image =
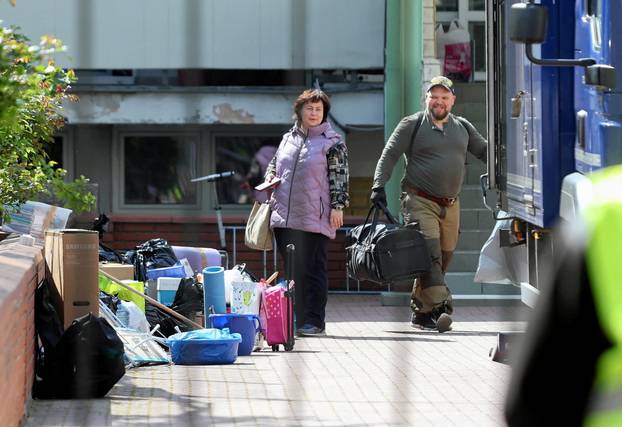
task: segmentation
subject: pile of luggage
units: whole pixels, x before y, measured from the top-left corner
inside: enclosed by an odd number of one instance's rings
[[[73,234],[67,231],[57,242],[50,239],[45,255],[50,271],[49,280],[39,286],[36,305],[37,331],[39,337],[37,378],[33,395],[39,398],[87,398],[104,396],[124,374],[126,368],[159,363],[191,364],[233,364],[239,356],[247,356],[270,347],[277,352],[281,344],[287,352],[294,348],[293,280],[276,280],[278,273],[267,279],[259,279],[241,264],[225,270],[220,252],[213,249],[171,246],[163,239],[150,240],[123,254],[99,244],[99,261],[96,266],[97,294],[95,302],[90,292],[74,296],[70,290],[76,288],[67,278],[80,277],[81,288],[90,288],[83,279],[92,274],[84,269],[90,257],[84,253],[91,232],[81,236],[77,229]],[[68,253],[54,252],[53,247],[65,247],[70,238],[84,239],[83,243],[71,245],[80,248],[81,271],[71,271],[72,266],[62,260]],[[288,254],[287,264],[292,266],[293,245]]]

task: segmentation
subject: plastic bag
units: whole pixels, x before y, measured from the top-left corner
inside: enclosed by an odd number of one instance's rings
[[[247,281],[234,281],[232,284],[232,289],[231,312],[238,314],[259,314],[262,291],[265,286],[260,283],[258,283]]]
[[[236,264],[232,269],[224,271],[225,295],[226,304],[231,305],[232,301],[232,294],[233,290],[232,285],[233,282],[259,282],[259,279],[252,273],[246,269],[246,265],[244,264]]]
[[[124,261],[123,256],[115,250],[107,246],[100,242],[99,245],[99,261],[103,261],[117,263],[123,263]]]
[[[501,229],[508,229],[511,225],[511,220],[505,220],[503,221],[496,221],[495,225],[488,239],[483,245],[481,250],[477,269],[474,278],[474,283],[492,283],[509,284],[514,283],[509,279],[515,276],[509,271],[504,250],[500,245],[500,239],[499,234]],[[505,214],[503,211],[501,214]]]
[[[24,234],[28,234],[35,238],[37,244],[43,244],[44,240],[45,231],[49,229],[64,229],[72,211],[61,207],[54,206],[44,203],[31,201],[27,201],[16,209],[6,206],[5,207],[9,213],[10,221],[4,224],[0,227],[2,231],[10,233]]]
[[[173,303],[171,308],[175,311],[187,317],[192,318],[200,311],[203,311],[204,299],[203,288],[202,284],[196,282],[191,278],[186,278],[181,280],[176,292]]]
[[[135,264],[135,276],[136,280],[143,281],[147,280],[145,272],[149,269],[168,267],[176,265],[179,261],[166,240],[159,238],[157,239],[152,239],[136,247],[135,251],[128,252],[127,256],[130,257],[131,263]]]
[[[150,326],[144,314],[137,305],[131,302],[121,300],[119,305],[117,308],[117,316],[127,328],[148,333],[150,332]]]
[[[469,32],[463,28],[454,20],[450,25],[446,33],[440,23],[436,28],[437,55],[443,65],[443,74],[453,80],[458,81],[469,81],[472,73],[471,48],[471,38]]]

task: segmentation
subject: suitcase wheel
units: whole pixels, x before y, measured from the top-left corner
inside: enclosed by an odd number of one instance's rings
[[[272,345],[272,351],[274,352],[278,352],[279,350],[279,346],[277,343],[276,345]]]
[[[284,344],[284,350],[287,351],[292,351],[294,347],[294,344],[292,343],[290,344]]]

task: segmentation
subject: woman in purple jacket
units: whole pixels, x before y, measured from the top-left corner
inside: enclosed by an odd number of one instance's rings
[[[346,145],[339,134],[334,131],[327,120],[330,104],[328,96],[319,89],[311,89],[303,92],[294,103],[294,126],[284,135],[277,151],[266,172],[266,180],[271,181],[276,177],[280,178],[280,184],[274,188],[271,198],[272,211],[271,222],[280,254],[284,258],[286,245],[293,243],[296,249],[294,267],[297,336],[325,335],[325,309],[328,291],[327,250],[329,239],[334,239],[337,228],[343,226],[343,209],[349,205],[348,183],[349,177]]]

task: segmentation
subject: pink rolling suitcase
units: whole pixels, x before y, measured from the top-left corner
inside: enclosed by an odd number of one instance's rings
[[[260,322],[268,345],[272,346],[272,351],[278,351],[281,344],[283,345],[285,351],[289,351],[293,350],[295,340],[294,333],[294,283],[292,279],[293,275],[293,267],[294,245],[291,244],[287,246],[286,267],[286,279],[287,287],[279,285],[268,287],[263,290],[260,314]]]

